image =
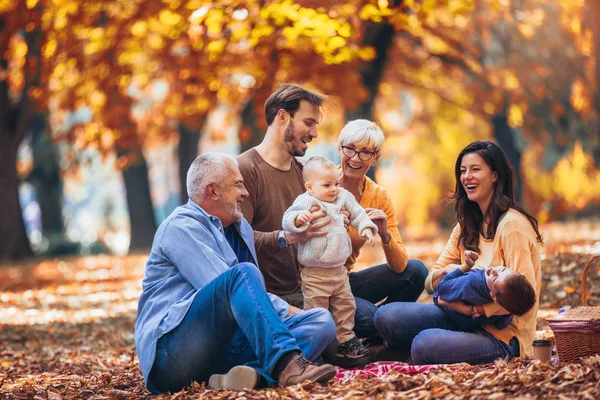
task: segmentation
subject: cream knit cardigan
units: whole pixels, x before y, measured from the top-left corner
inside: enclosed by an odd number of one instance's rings
[[[316,204],[331,218],[331,222],[319,230],[328,231],[327,236],[313,237],[302,243],[298,243],[298,261],[305,267],[335,268],[344,265],[347,258],[351,255],[352,249],[350,237],[344,226],[344,217],[340,209],[344,207],[350,212],[350,224],[361,234],[365,228],[372,228],[377,234],[377,227],[370,219],[365,211],[356,201],[353,195],[344,188],[340,188],[340,192],[335,201],[330,203],[316,199],[306,192],[297,197],[293,204],[284,214],[282,224],[284,230],[290,232],[304,232],[310,224],[306,223],[299,227],[295,227],[295,220],[299,213],[309,209]]]

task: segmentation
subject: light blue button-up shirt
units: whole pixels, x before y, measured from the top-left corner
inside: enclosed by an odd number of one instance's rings
[[[148,377],[155,359],[157,342],[160,337],[174,329],[181,323],[199,290],[205,285],[239,262],[223,233],[223,226],[219,219],[206,213],[202,208],[190,200],[187,204],[176,208],[168,218],[162,222],[156,233],[142,283],[143,291],[139,299],[135,333],[136,348],[145,382],[148,383]],[[253,230],[244,218],[235,226],[251,253],[254,260],[258,260],[255,250]],[[288,304],[277,296],[269,294],[272,303],[279,316],[283,319],[288,313]]]

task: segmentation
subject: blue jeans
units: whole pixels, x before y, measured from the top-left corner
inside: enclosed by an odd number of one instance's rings
[[[280,357],[291,351],[301,351],[308,359],[315,359],[335,337],[335,325],[328,311],[318,308],[296,314],[283,320],[277,314],[266,292],[263,278],[258,268],[251,263],[241,263],[221,275],[200,289],[181,324],[158,340],[156,357],[149,379],[148,387],[158,392],[176,392],[195,381],[200,382],[207,381],[211,374],[224,373],[236,365],[247,365],[257,370],[271,386],[275,381],[270,375]]]
[[[417,300],[424,288],[424,282],[429,272],[421,261],[410,259],[405,270],[401,273],[397,273],[389,268],[388,264],[383,264],[365,269],[361,271],[350,273],[349,277],[351,289],[356,301],[355,324],[354,330],[358,337],[369,337],[376,334],[377,330],[373,322],[374,316],[378,308],[373,304],[387,298],[384,304],[399,302],[413,302]]]
[[[374,317],[374,323],[379,333],[390,347],[410,349],[414,364],[447,364],[463,362],[471,364],[480,364],[492,362],[499,358],[510,358],[519,356],[519,343],[515,336],[508,345],[497,339],[480,327],[466,332],[453,322],[443,310],[434,304],[412,303],[392,303],[379,308]]]

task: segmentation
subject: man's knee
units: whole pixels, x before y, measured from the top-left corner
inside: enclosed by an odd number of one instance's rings
[[[313,309],[302,311],[307,314],[307,319],[309,319],[320,327],[318,328],[324,337],[331,337],[331,339],[335,338],[336,330],[336,326],[331,314],[328,310],[323,308],[318,307]]]
[[[243,262],[236,265],[231,268],[234,274],[238,274],[245,277],[245,278],[250,280],[255,281],[263,282],[264,280],[262,274],[256,265],[248,262]]]
[[[407,265],[407,271],[409,271],[413,278],[413,282],[416,284],[424,284],[425,280],[427,277],[429,272],[424,263],[419,260],[413,259],[409,259]]]

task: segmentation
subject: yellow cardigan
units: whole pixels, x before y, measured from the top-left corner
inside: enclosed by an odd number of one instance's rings
[[[492,325],[483,325],[484,329],[498,339],[507,344],[516,335],[520,343],[520,357],[525,358],[531,358],[533,353],[532,343],[535,337],[537,313],[541,289],[541,245],[537,240],[535,232],[527,218],[516,210],[510,208],[499,223],[494,239],[485,239],[480,236],[479,247],[481,253],[475,267],[485,269],[496,266],[502,265],[524,275],[535,289],[536,295],[536,303],[530,311],[521,317],[515,316],[509,326],[501,330]],[[462,244],[458,245],[458,239],[460,232],[460,227],[457,223],[444,250],[430,271],[425,283],[425,288],[429,294],[433,294],[432,277],[434,272],[450,264],[462,264],[464,260],[464,253],[465,249]],[[484,304],[485,313],[488,317],[494,314],[500,307],[495,303]]]
[[[377,184],[369,178],[365,176],[365,188],[361,199],[359,203],[363,208],[376,208],[384,211],[387,216],[388,229],[391,235],[391,238],[388,244],[383,244],[383,248],[387,262],[390,268],[396,272],[401,273],[406,269],[408,257],[398,230],[398,223],[396,219],[391,200],[385,189]],[[349,233],[352,245],[352,253],[344,265],[350,270],[352,269],[361,249],[366,241],[360,238],[357,231],[350,226]]]

